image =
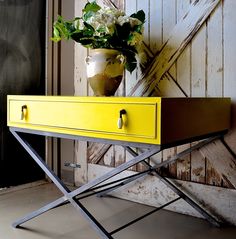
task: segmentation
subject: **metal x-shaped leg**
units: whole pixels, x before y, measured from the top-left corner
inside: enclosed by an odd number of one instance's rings
[[[184,200],[194,208],[212,224],[217,227],[220,227],[220,223],[211,215],[197,203],[193,200],[181,189],[168,179],[162,176],[158,173],[157,169],[167,165],[174,162],[178,159],[200,148],[221,137],[222,136],[215,136],[217,137],[212,137],[207,139],[200,142],[194,146],[179,153],[173,156],[167,160],[153,166],[151,165],[146,161],[145,160],[141,162],[140,163],[144,164],[148,169],[143,172],[144,173],[140,173],[135,177],[137,178],[130,178],[124,181],[122,186],[123,186],[133,181],[150,173],[154,173],[155,177],[156,176],[166,185],[180,197],[176,198],[178,199],[182,198]],[[125,146],[124,147],[132,156],[137,157],[138,153],[133,150],[132,148]],[[101,196],[105,196],[106,194],[111,192],[117,188],[111,188],[106,190],[99,194],[97,195]],[[167,203],[166,205],[163,206],[167,206]],[[175,201],[171,202],[172,203]]]
[[[52,209],[63,205],[68,202],[72,204],[77,210],[81,212],[84,217],[89,221],[94,229],[99,233],[102,238],[114,238],[110,235],[115,234],[107,232],[105,229],[93,216],[81,203],[76,197],[77,196],[92,189],[96,186],[102,183],[118,174],[131,167],[141,162],[155,154],[161,151],[159,146],[151,146],[148,150],[141,154],[136,156],[130,161],[126,162],[109,172],[103,175],[98,178],[93,180],[73,191],[70,191],[57,176],[47,165],[45,162],[31,146],[28,142],[24,139],[14,130],[10,129],[11,132],[18,141],[31,156],[35,161],[58,188],[64,195],[64,196],[58,199],[31,213],[13,223],[13,227],[18,227],[22,224]]]
[[[142,161],[141,163],[145,165],[147,167],[154,172],[155,176],[156,176],[167,186],[173,191],[180,197],[184,200],[189,204],[203,216],[212,224],[217,227],[220,227],[220,223],[211,215],[197,203],[188,196],[183,190],[178,187],[170,180],[160,175],[157,170],[160,166],[161,164],[159,164],[152,166],[146,161]],[[129,147],[126,147],[129,152],[134,156],[135,156],[139,155]],[[169,160],[172,161],[173,163],[173,160]],[[161,163],[163,164],[164,163],[166,162]]]

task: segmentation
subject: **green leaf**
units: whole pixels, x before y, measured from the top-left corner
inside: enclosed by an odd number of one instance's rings
[[[83,10],[83,12],[87,13],[91,11],[94,12],[96,12],[100,10],[102,8],[95,2],[97,1],[94,1],[90,3],[89,1],[85,6]]]
[[[71,34],[72,41],[73,40],[77,42],[79,42],[80,39],[83,38],[83,32],[81,31],[77,31]]]
[[[102,27],[99,27],[96,31],[100,33],[102,33],[106,32],[106,27],[104,26],[100,26]]]
[[[83,15],[83,19],[85,22],[89,20],[94,14],[94,12],[90,11],[88,12]]]
[[[131,74],[133,71],[133,69],[134,71],[137,65],[137,63],[133,62],[126,62],[125,65],[126,70],[128,70]]]
[[[59,22],[55,24],[54,27],[54,31],[52,31],[56,33],[56,37],[59,36],[62,38],[67,39],[69,39],[69,34],[67,29],[63,23],[59,23]]]
[[[88,3],[87,3],[82,11],[83,11],[83,17],[84,21],[86,21],[93,16],[96,12],[100,10],[101,8],[96,2],[95,0],[94,2]]]
[[[59,37],[52,37],[49,39],[55,42],[58,42],[62,39]]]
[[[75,28],[75,29],[79,29],[80,27],[80,23],[82,19],[81,17],[76,17],[73,21]]]
[[[54,37],[56,38],[60,38],[60,34],[59,30],[55,27],[54,26],[53,33]]]
[[[121,27],[119,24],[116,24],[116,32],[118,39],[122,40],[121,39],[126,41],[127,40],[128,40],[130,32],[131,32],[131,27],[130,23],[126,22],[128,23],[124,23]]]
[[[50,38],[51,40],[55,42],[59,42],[61,39],[60,33],[58,29],[55,27],[53,29],[53,37]]]
[[[93,36],[93,35],[95,31],[93,27],[89,24],[85,22],[84,21],[84,25],[85,27],[83,31],[84,36]]]
[[[58,17],[57,21],[60,22],[64,22],[64,21],[61,15],[58,15]]]
[[[92,39],[86,38],[81,38],[78,42],[82,44],[82,45],[86,47],[90,47],[92,45],[93,41]]]
[[[131,74],[132,73],[134,69],[135,69],[137,65],[137,61],[135,57],[135,52],[131,51],[122,51],[122,52],[126,59],[125,67],[127,71],[128,70]]]
[[[58,16],[58,18],[56,22],[54,23],[53,28],[53,37],[54,41],[58,41],[62,39],[63,38],[68,40],[69,39],[72,32],[76,30],[74,26],[73,21],[69,22],[64,21],[62,17],[60,16]]]
[[[143,24],[145,21],[145,14],[143,10],[139,10],[138,12],[131,15],[131,17],[139,19]]]
[[[134,26],[134,30],[133,28],[134,31],[139,33],[142,34],[143,24],[139,25]]]

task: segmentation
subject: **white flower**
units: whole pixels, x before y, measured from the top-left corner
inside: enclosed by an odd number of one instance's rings
[[[116,23],[120,25],[121,26],[125,23],[129,22],[132,28],[135,26],[139,25],[143,24],[142,23],[139,19],[130,17],[128,16],[119,16]]]
[[[117,24],[119,24],[121,26],[125,23],[129,22],[129,17],[127,16],[119,16],[117,20]]]
[[[87,20],[87,23],[91,25],[96,31],[98,31],[97,35],[99,35],[103,33],[112,35],[114,33],[115,29],[115,24],[117,23],[117,19],[125,15],[125,14],[123,11],[115,9],[107,8],[103,8],[105,9],[101,9],[98,11],[91,17]]]

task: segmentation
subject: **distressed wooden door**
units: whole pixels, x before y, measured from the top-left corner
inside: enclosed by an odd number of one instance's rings
[[[164,169],[162,173],[166,176],[186,181],[227,188],[236,189],[236,165],[235,161],[236,143],[236,82],[234,78],[236,73],[234,65],[236,52],[236,48],[234,43],[236,18],[233,10],[236,6],[236,2],[231,0],[112,0],[100,0],[102,4],[124,9],[128,15],[142,8],[145,12],[147,17],[145,25],[145,32],[144,41],[149,61],[144,72],[138,70],[131,75],[126,73],[125,80],[119,89],[118,96],[138,96],[194,97],[232,97],[232,129],[222,141],[217,141],[189,155]],[[87,181],[112,167],[116,166],[130,158],[129,154],[120,147],[100,144],[89,144],[83,143],[76,146],[77,161],[82,164],[82,169],[75,174],[77,182]],[[78,45],[75,46],[75,83],[77,95],[92,95],[87,85],[85,73],[81,66],[82,63],[77,56],[86,56],[87,51]],[[190,147],[191,143],[166,150],[152,159],[158,162],[164,161],[177,152]],[[78,16],[85,2],[77,0],[76,12]],[[135,201],[138,193],[134,191],[132,199]],[[146,192],[151,196],[151,189],[145,188]],[[129,170],[139,171],[141,166]]]

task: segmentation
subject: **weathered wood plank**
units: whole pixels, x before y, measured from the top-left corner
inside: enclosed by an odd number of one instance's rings
[[[112,159],[111,161],[111,165],[109,166],[116,166],[121,163],[122,159],[124,162],[125,158],[125,152],[123,148],[119,146],[115,145],[111,147],[114,149],[112,150],[113,154],[111,154]],[[126,92],[125,93],[126,85],[126,81],[127,80],[123,79],[116,93],[116,96],[125,96]],[[125,6],[125,1],[123,0],[113,0],[114,3],[116,8],[124,10]],[[105,154],[104,159],[105,162],[106,160],[107,154]],[[125,73],[123,77],[125,78]],[[110,150],[111,152],[111,149]]]
[[[190,177],[191,159],[190,155],[186,155],[185,157],[180,158],[177,162],[177,179],[190,181]],[[176,152],[177,153],[178,153],[188,149],[190,146],[190,144],[184,144],[186,145],[178,146]]]
[[[191,164],[190,177],[192,182],[205,183],[206,181],[206,171],[205,158],[200,152],[196,150],[197,151],[192,152],[191,155]],[[194,146],[197,142],[196,143],[192,143],[191,146]]]
[[[86,96],[87,94],[87,78],[86,73],[85,62],[84,60],[87,55],[87,50],[79,44],[75,42],[74,51],[74,95],[77,96]],[[74,171],[75,183],[77,185],[88,182],[87,181],[87,143],[85,142],[75,141],[75,163],[79,163],[81,167],[80,170],[76,170]],[[81,16],[82,10],[85,4],[86,4],[86,0],[76,0],[75,3],[75,16]]]
[[[196,183],[173,180],[180,185],[188,194],[188,195],[200,202],[207,210],[220,218],[223,218],[230,223],[236,225],[236,190],[222,188],[204,185]],[[112,195],[116,197],[122,198],[136,202],[146,204],[151,206],[158,207],[171,200],[175,198],[176,194],[174,193],[161,182],[157,177],[153,176],[146,176],[146,177],[129,184],[113,192]],[[179,201],[167,207],[166,209],[169,210],[186,214],[198,217],[201,217],[197,211],[196,211],[183,200],[179,200]],[[88,174],[90,180],[102,175],[112,169],[103,166],[93,165],[89,165]],[[121,177],[128,176],[135,174],[135,172],[130,171],[126,171],[116,176],[116,180]]]
[[[191,56],[191,42],[183,51],[179,57],[176,62],[177,73],[177,81],[183,92],[184,96],[189,97],[191,94],[190,88],[191,88],[190,84],[191,66],[191,60],[190,62]],[[189,154],[177,161],[177,178],[179,179],[186,180],[190,180],[190,178],[191,158]],[[178,23],[181,19],[186,13],[187,12],[191,2],[188,0],[180,0],[178,1],[177,2],[177,21]],[[189,148],[191,144],[187,144],[177,147],[177,153],[178,153]]]
[[[150,14],[150,48],[154,54],[160,51],[163,42],[162,27],[163,11],[162,13],[163,6],[161,5],[163,5],[161,0],[155,1],[157,0],[151,0],[150,3],[150,10],[151,10],[149,14]]]
[[[175,26],[177,21],[176,18],[177,9],[176,8],[176,1],[174,2],[171,0],[166,0],[164,1],[163,2],[163,17],[162,22],[163,20],[162,26],[162,30],[163,42],[166,42],[168,39],[171,32]],[[176,79],[176,61],[169,69],[167,74],[168,74],[167,78],[170,77],[174,79]]]
[[[191,96],[196,97],[205,97],[206,95],[206,62],[206,24],[204,23],[202,27],[192,40],[191,57]],[[200,154],[199,151],[194,151],[191,155],[191,180],[195,182],[205,183],[206,169],[205,157]],[[194,145],[198,142],[196,142],[192,144]]]
[[[163,2],[162,0],[156,1],[150,0],[150,9],[151,9],[149,13],[150,17],[150,33],[149,31],[150,39],[150,50],[157,55],[159,52],[163,43],[163,33],[162,29],[163,23]],[[159,92],[160,93],[158,88],[155,88],[151,96],[159,96]],[[154,53],[151,57],[151,55],[149,55],[149,61],[147,64],[147,68],[149,65],[152,61],[154,57]],[[162,159],[162,153],[160,153],[161,157]]]
[[[221,176],[215,169],[214,164],[212,164],[206,157],[206,174],[205,179],[206,177],[205,183],[209,185],[211,185],[222,186],[223,180]]]
[[[175,81],[171,76],[170,74],[166,74],[162,79],[160,82],[160,84],[158,86],[159,92],[159,96],[166,97],[184,97],[184,95],[178,86]],[[162,154],[163,161],[166,160],[175,154],[176,154],[178,148],[174,147],[163,151],[163,156]],[[177,175],[177,163],[173,163],[168,166],[169,172],[168,176],[169,175],[173,176],[171,177],[176,177]]]
[[[206,83],[207,93],[207,97],[223,97],[223,28],[222,19],[223,21],[222,10],[222,4],[221,2],[215,10],[213,14],[211,14],[207,22],[207,47],[206,51],[207,55],[206,75],[207,79]],[[214,169],[214,165],[206,157],[206,183],[212,185],[222,185],[222,179],[220,174]]]
[[[222,97],[223,95],[223,25],[222,20],[223,22],[222,9],[222,3],[220,3],[213,13],[210,16],[207,23],[207,79],[207,96],[210,97]]]
[[[170,0],[164,0],[163,3],[163,13],[162,26],[163,42],[167,42],[171,35],[172,31],[176,24],[176,12],[177,14],[176,7],[176,1]]]
[[[125,95],[127,95],[132,89],[132,88],[136,85],[137,81],[138,70],[136,69],[131,73],[125,70]],[[127,15],[131,15],[133,13],[137,11],[137,5],[136,1],[126,1],[125,3],[125,7],[126,13]]]
[[[124,163],[125,161],[125,151],[123,147],[121,146],[116,146],[115,149],[115,153],[114,151],[115,155],[115,167],[116,167]]]
[[[191,95],[191,88],[190,84],[191,78],[191,42],[190,42],[183,51],[178,58],[176,62],[177,66],[177,81],[183,92],[186,97],[190,97]],[[190,6],[190,0],[178,0],[177,3],[177,22],[179,22],[187,12]]]
[[[124,8],[124,0],[99,0],[103,2],[103,4],[109,7],[112,7],[122,9]]]
[[[136,171],[141,170],[143,168],[142,165],[141,165],[137,166],[139,165],[135,165],[131,167],[127,170]],[[126,150],[125,152],[126,156],[125,157],[125,161],[128,162],[128,161],[133,159],[133,156]],[[136,152],[139,151],[135,148],[131,148]],[[138,167],[140,166],[140,168]]]
[[[236,1],[232,0],[224,1],[223,8],[224,22],[223,26],[224,32],[224,40],[223,44],[224,50],[224,96],[231,97],[232,102],[232,106],[231,108],[232,112],[231,116],[232,128],[229,134],[224,138],[233,151],[236,152],[236,96],[235,92],[236,86],[235,73],[236,51],[236,46],[235,42],[236,30],[235,26],[236,24],[236,15],[234,9],[236,9]]]
[[[216,171],[221,175],[221,177],[235,188],[236,188],[236,161],[222,143],[218,140],[210,144],[206,147],[206,146],[200,149],[200,151],[209,161],[213,166]]]
[[[191,60],[192,64],[191,69],[191,96],[194,97],[205,97],[206,95],[206,83],[205,85],[206,79],[206,64],[207,66],[206,57],[206,24],[204,24],[199,32],[197,33],[192,42],[192,48],[191,53],[192,51]]]
[[[103,158],[103,161],[105,166],[114,167],[115,165],[115,155],[114,146],[112,146],[106,153]]]
[[[137,1],[137,7],[136,11],[141,10],[142,10],[146,13],[146,17],[144,25],[143,40],[148,47],[150,46],[150,33],[149,35],[150,29],[150,25],[149,10],[150,12],[149,5],[149,0],[143,0],[141,1]],[[128,10],[126,7],[126,11]],[[131,2],[130,0],[129,2]]]
[[[173,30],[168,39],[165,43],[160,53],[151,64],[149,68],[147,69],[145,74],[142,79],[140,79],[136,85],[130,93],[130,95],[137,96],[143,95],[148,96],[159,82],[162,77],[170,68],[183,50],[205,21],[209,15],[214,9],[221,0],[199,0],[192,3],[187,14],[177,23]]]
[[[168,73],[163,76],[157,88],[158,92],[158,96],[163,97],[185,97],[185,95],[181,88],[170,74]]]
[[[87,158],[88,156],[88,163],[96,163],[94,164],[98,163],[105,154],[109,149],[109,148],[113,146],[111,145],[99,143],[90,143],[88,149]]]
[[[163,36],[163,42],[169,41],[168,40],[172,30],[175,26],[176,24],[176,1],[169,0],[165,0],[164,2],[163,0],[163,22],[162,26]],[[162,96],[167,96],[167,94],[171,97],[178,97],[180,92],[180,90],[174,91],[173,89],[177,88],[176,87],[172,87],[174,83],[175,82],[171,79],[176,79],[176,65],[175,62],[169,70],[169,75],[162,78],[162,84],[163,86],[164,82],[166,87],[164,89],[159,87],[159,89],[161,92]],[[176,147],[172,147],[174,148],[170,148],[163,151],[163,161],[167,160],[171,157],[176,154]],[[168,169],[168,176],[175,177],[176,177],[177,172],[176,163],[177,162],[169,164],[166,168]],[[161,89],[165,90],[164,91],[163,93]],[[167,81],[166,78],[170,78]],[[166,83],[172,83],[171,85]]]
[[[150,47],[150,14],[149,16],[150,10],[149,5],[150,1],[148,0],[144,0],[140,1],[137,1],[137,11],[142,9],[145,12],[146,18],[144,26],[143,39],[143,41],[149,50]],[[137,82],[137,81],[140,77],[141,79],[142,71],[139,66],[139,68],[137,70],[136,81],[132,83],[132,88],[127,88],[126,90],[127,94],[131,91],[133,87]],[[132,170],[140,172],[146,169],[145,165],[144,165],[140,163],[135,167],[132,168]],[[135,151],[139,153],[139,149],[135,149],[137,150]],[[128,153],[127,153],[128,155],[130,154]]]
[[[176,62],[177,66],[177,78],[176,78],[180,86],[185,93],[186,97],[190,97],[191,96],[191,92],[190,88],[191,88],[190,84],[191,76],[191,42],[190,42],[183,51],[178,58]],[[187,12],[190,6],[190,0],[178,0],[177,3],[177,22],[179,22]]]

